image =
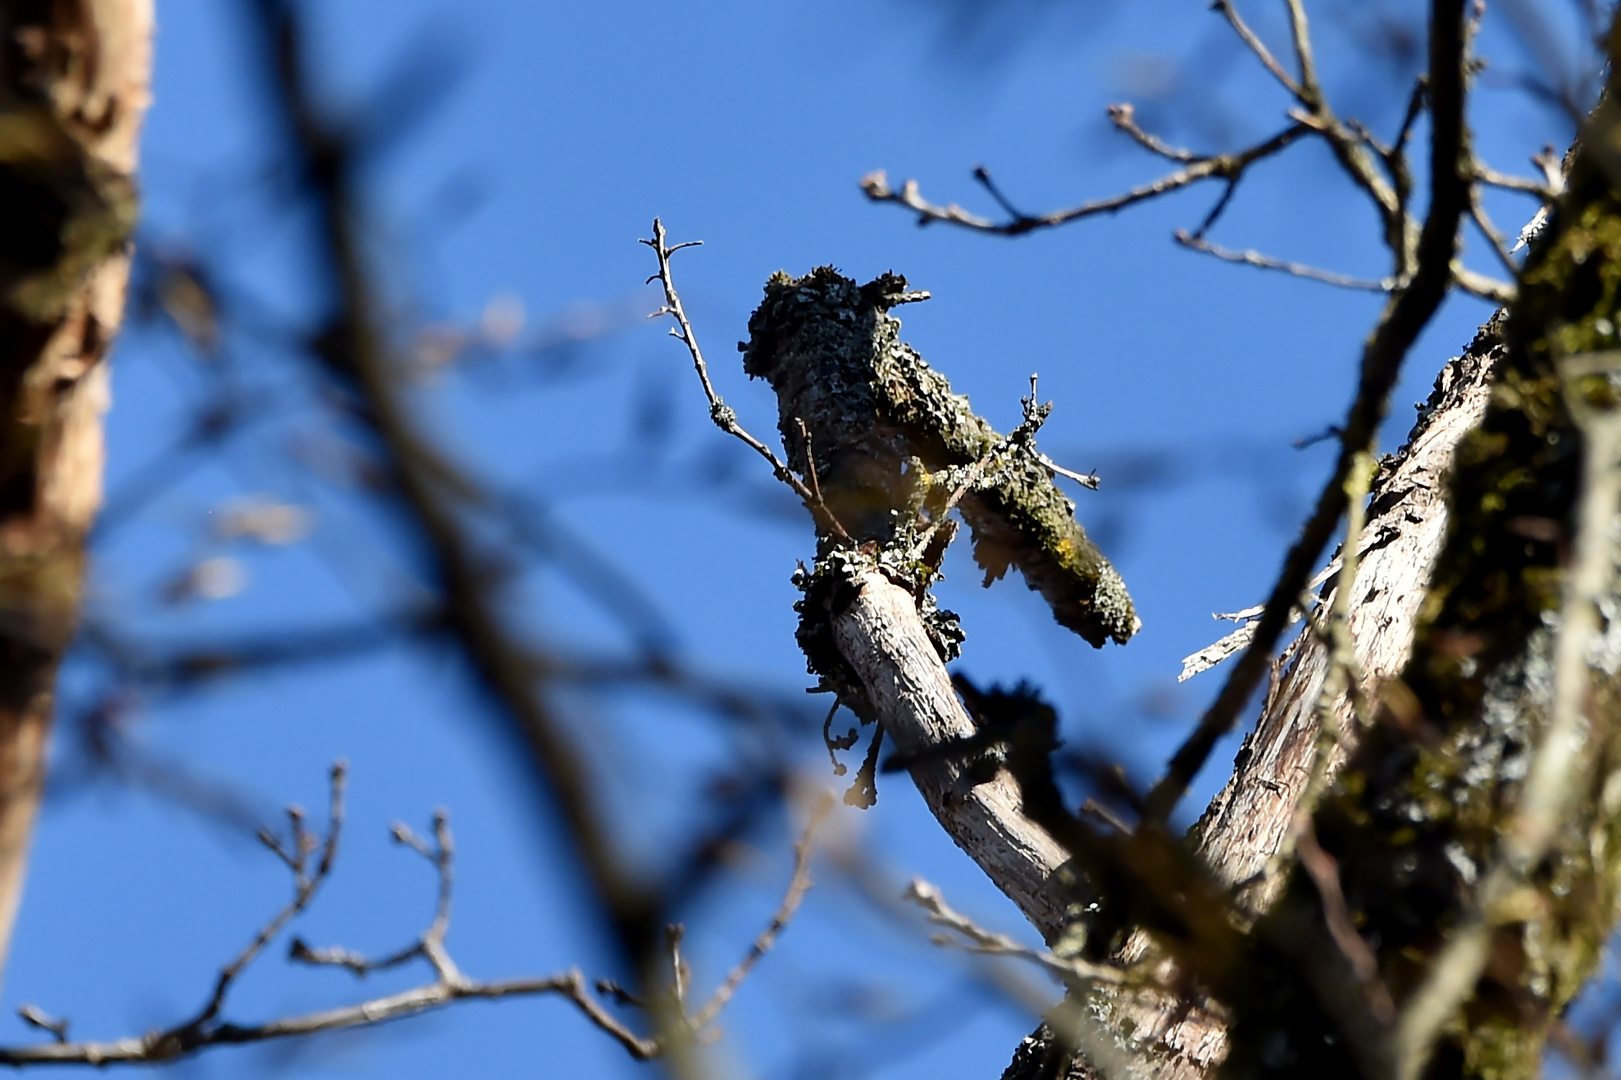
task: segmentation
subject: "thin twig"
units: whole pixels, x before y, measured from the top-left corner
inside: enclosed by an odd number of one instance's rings
[[[1337,861],[1318,845],[1310,817],[1297,811],[1294,838],[1302,865],[1317,891],[1325,923],[1334,942],[1351,966],[1367,995],[1369,1009],[1378,1020],[1388,1024],[1395,1016],[1395,1008],[1388,989],[1380,978],[1376,956],[1356,928],[1340,883]]]
[[[1194,238],[1201,240],[1217,222],[1230,204],[1237,190],[1240,178],[1236,177],[1228,181],[1221,195],[1198,227],[1192,234]]]
[[[1014,236],[1121,209],[1210,178],[1231,179],[1255,162],[1279,152],[1310,130],[1305,124],[1295,123],[1269,139],[1238,153],[1197,157],[1180,170],[1120,194],[1042,215],[1014,215],[1000,222],[976,215],[956,205],[935,205],[922,197],[915,180],[907,180],[899,191],[892,189],[883,170],[871,173],[860,181],[862,189],[872,201],[897,203],[917,213],[919,224],[940,222],[987,233]]]
[[[1490,186],[1531,195],[1546,203],[1552,202],[1558,195],[1558,191],[1545,179],[1541,180],[1502,173],[1488,167],[1476,160],[1473,171],[1475,180]]]
[[[1066,478],[1090,490],[1099,490],[1101,481],[1095,471],[1087,474],[1082,474],[1068,469],[1057,464],[1045,454],[1037,454],[1037,460],[1052,473]]]
[[[980,183],[1009,217],[1016,220],[1029,217],[1014,207],[1011,202],[995,183],[985,165],[977,165],[973,172],[974,179]]]
[[[679,1038],[640,1036],[609,1013],[589,990],[578,968],[551,976],[485,982],[468,978],[458,968],[444,946],[450,923],[455,847],[446,812],[434,813],[431,843],[398,822],[390,829],[393,840],[419,854],[433,866],[439,881],[433,919],[415,943],[375,961],[342,947],[313,949],[295,938],[289,958],[303,964],[344,968],[358,977],[420,959],[433,969],[435,981],[403,992],[339,1008],[246,1025],[219,1020],[228,987],[292,917],[304,910],[332,871],[337,851],[337,834],[343,819],[343,767],[333,769],[332,825],[324,842],[317,842],[303,829],[301,813],[291,815],[296,824],[290,850],[306,854],[294,868],[298,883],[295,902],[282,910],[223,971],[208,1005],[199,1016],[183,1024],[142,1036],[103,1041],[67,1042],[67,1025],[28,1005],[21,1010],[25,1021],[53,1034],[53,1043],[0,1049],[0,1065],[153,1063],[173,1060],[212,1046],[258,1042],[378,1024],[426,1012],[463,1000],[562,994],[592,1023],[615,1039],[635,1060],[647,1060],[677,1053]],[[686,1037],[711,1026],[792,919],[811,883],[808,870],[813,835],[830,808],[830,797],[817,805],[795,850],[795,870],[787,892],[768,927],[696,1016],[677,1018]],[[672,926],[667,933],[674,977],[669,991],[678,1005],[685,997],[688,972],[679,952],[680,930]],[[604,980],[603,991],[631,1004],[643,1002]]]
[[[321,858],[312,870],[307,862],[316,849],[316,840],[304,829],[302,812],[296,807],[289,808],[288,814],[293,826],[290,853],[280,852],[293,870],[296,879],[293,899],[273,916],[241,951],[218,975],[212,995],[199,1014],[185,1027],[202,1027],[217,1017],[235,980],[280,933],[290,921],[306,909],[330,875],[344,818],[344,799],[347,773],[347,764],[339,760],[330,769],[329,825],[324,842],[320,842]]]
[[[438,982],[349,1006],[283,1018],[258,1025],[222,1024],[179,1037],[169,1032],[103,1041],[48,1043],[35,1046],[0,1048],[0,1066],[146,1064],[169,1061],[211,1046],[254,1043],[358,1027],[367,1027],[441,1008],[456,1001],[561,994],[568,998],[593,1024],[614,1038],[638,1061],[656,1057],[660,1049],[654,1041],[637,1036],[603,1008],[591,994],[580,971],[575,968],[561,974],[540,978],[468,983],[456,986]]]
[[[1300,74],[1298,94],[1307,101],[1316,100],[1321,96],[1316,73],[1307,18],[1302,0],[1285,0],[1290,24],[1292,44]]]
[[[765,445],[741,426],[734,410],[727,406],[712,385],[705,361],[671,275],[670,256],[677,251],[699,245],[702,241],[689,241],[672,247],[667,245],[665,230],[660,219],[654,218],[652,239],[639,241],[655,252],[659,268],[651,280],[659,280],[663,289],[666,305],[653,315],[672,315],[679,325],[670,334],[686,345],[709,403],[711,419],[720,429],[738,439],[755,451],[769,464],[777,478],[791,488],[812,514],[820,527],[842,541],[849,541],[849,534],[822,502],[818,495]]]
[[[794,849],[794,868],[787,891],[768,925],[756,938],[745,955],[716,989],[706,1003],[690,1020],[694,1030],[701,1031],[711,1025],[725,1008],[754,967],[774,946],[777,940],[793,918],[812,882],[809,871],[813,840],[817,829],[833,808],[833,799],[831,793],[824,793],[818,800]]]
[[[1389,149],[1390,155],[1404,155],[1408,141],[1427,100],[1428,90],[1428,77],[1420,76],[1414,84],[1397,134]]]
[[[1211,9],[1223,15],[1240,38],[1264,66],[1290,94],[1298,99],[1302,98],[1302,87],[1285,70],[1266,46],[1240,16],[1230,0],[1215,0]]]
[[[1392,279],[1375,280],[1352,277],[1302,264],[1284,261],[1252,250],[1236,250],[1225,248],[1202,239],[1202,229],[1197,234],[1178,229],[1174,235],[1177,242],[1183,246],[1208,254],[1225,261],[1249,265],[1264,269],[1276,271],[1338,287],[1355,290],[1388,293],[1396,286]]]
[[[908,560],[918,560],[947,521],[947,517],[970,491],[976,488],[990,467],[1004,456],[1022,449],[1033,453],[1034,437],[1050,414],[1053,403],[1043,406],[1037,403],[1036,393],[1038,376],[1030,375],[1031,395],[1021,400],[1023,411],[1023,420],[1009,435],[994,444],[962,474],[958,485],[950,492],[946,501],[934,514],[932,524],[922,532],[908,553]],[[1068,472],[1042,459],[1044,464],[1055,472],[1060,472],[1084,484],[1091,480],[1090,486],[1096,488],[1096,480]]]
[[[1029,961],[1072,984],[1081,985],[1097,983],[1120,984],[1131,980],[1127,971],[1116,967],[1092,963],[1079,958],[1062,958],[1045,949],[1029,948],[1004,935],[983,929],[947,904],[937,887],[919,877],[914,877],[903,895],[904,899],[921,907],[928,915],[929,923],[949,929],[968,941],[971,951],[984,955],[1003,956]],[[949,940],[936,938],[936,944],[951,944]]]
[[[26,1003],[18,1007],[17,1014],[24,1022],[33,1027],[49,1032],[58,1044],[66,1043],[71,1021],[50,1016],[35,1006]]]
[[[1136,121],[1134,107],[1131,103],[1118,103],[1107,106],[1107,114],[1113,125],[1150,152],[1175,162],[1186,164],[1201,160],[1201,155],[1188,149],[1171,146],[1159,137],[1143,129]]]
[[[1511,283],[1502,281],[1471,270],[1462,265],[1461,260],[1455,260],[1452,269],[1453,281],[1460,290],[1501,307],[1511,303],[1517,294],[1517,288]]]
[[[1489,242],[1499,261],[1511,276],[1517,276],[1519,268],[1510,251],[1503,235],[1495,226],[1486,210],[1477,187],[1471,190],[1470,216],[1477,229]]]

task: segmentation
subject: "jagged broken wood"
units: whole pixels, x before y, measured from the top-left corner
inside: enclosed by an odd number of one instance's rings
[[[942,485],[937,474],[975,466],[1004,441],[899,335],[900,323],[888,311],[927,295],[908,291],[905,278],[888,273],[863,286],[824,266],[797,280],[780,272],[768,280],[763,301],[749,321],[750,341],[741,346],[746,373],[769,380],[778,397],[779,424],[789,464],[802,476],[815,478],[827,510],[857,542],[872,541],[882,548],[895,540]],[[1046,599],[1057,621],[1096,646],[1128,640],[1141,625],[1122,579],[1074,518],[1074,504],[1055,486],[1050,468],[1034,455],[1014,455],[962,496],[959,510],[972,531],[975,557],[990,583],[1017,567],[1030,587]]]

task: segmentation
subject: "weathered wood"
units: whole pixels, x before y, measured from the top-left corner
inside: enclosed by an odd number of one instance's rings
[[[850,592],[847,605],[833,613],[832,629],[839,650],[860,678],[882,726],[902,754],[910,755],[974,735],[976,727],[964,710],[919,615],[912,595],[875,570],[864,574]],[[945,830],[1048,939],[1062,930],[1067,899],[1052,874],[1069,857],[1058,843],[1021,813],[1018,787],[1004,769],[991,781],[970,786],[963,776],[965,766],[959,757],[919,763],[910,770],[921,794]]]

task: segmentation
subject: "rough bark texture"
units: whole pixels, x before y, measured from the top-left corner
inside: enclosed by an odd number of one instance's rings
[[[1566,395],[1603,414],[1616,409],[1621,377],[1596,374],[1573,379],[1560,370],[1562,358],[1616,348],[1621,289],[1621,205],[1612,150],[1621,122],[1612,98],[1591,119],[1585,147],[1572,160],[1568,187],[1522,271],[1519,297],[1509,310],[1487,413],[1459,447],[1448,501],[1451,521],[1420,615],[1413,653],[1400,678],[1382,696],[1378,715],[1315,821],[1325,849],[1338,860],[1342,888],[1362,937],[1377,950],[1380,978],[1399,1004],[1414,995],[1453,931],[1470,913],[1481,879],[1502,860],[1504,837],[1517,828],[1523,783],[1545,739],[1557,680],[1553,658],[1565,608],[1586,442]],[[1426,1076],[1535,1076],[1550,1023],[1591,974],[1616,917],[1621,881],[1621,793],[1610,780],[1621,752],[1621,661],[1615,576],[1607,571],[1596,604],[1600,632],[1583,646],[1583,749],[1562,779],[1568,797],[1547,850],[1520,882],[1514,903],[1489,913],[1489,960],[1460,1012],[1445,1027]],[[1288,1049],[1310,1068],[1311,1018],[1261,1007],[1238,1025],[1300,1033]],[[1612,524],[1597,555],[1613,571],[1617,536]],[[1613,520],[1617,506],[1598,510]]]
[[[103,457],[102,416],[109,402],[106,350],[121,321],[130,262],[129,239],[135,216],[134,172],[138,126],[148,101],[153,11],[149,0],[19,0],[0,9],[0,965],[4,959],[20,898],[30,836],[44,780],[44,760],[57,666],[73,632],[81,588],[85,537],[100,500]]]
[[[1559,370],[1561,358],[1616,348],[1621,276],[1621,204],[1614,165],[1584,152],[1573,160],[1569,189],[1524,269],[1519,298],[1443,376],[1438,405],[1375,491],[1364,566],[1351,598],[1358,649],[1376,711],[1373,725],[1335,755],[1345,765],[1313,823],[1360,944],[1375,964],[1376,983],[1404,1020],[1439,963],[1457,960],[1448,944],[1473,919],[1485,919],[1486,945],[1422,1072],[1425,1077],[1529,1077],[1538,1075],[1548,1028],[1593,971],[1616,918],[1621,890],[1621,793],[1612,780],[1621,749],[1621,640],[1614,526],[1598,552],[1608,583],[1591,598],[1599,630],[1579,648],[1585,662],[1580,749],[1562,776],[1566,804],[1544,852],[1493,908],[1479,910],[1481,882],[1504,863],[1507,840],[1519,830],[1523,784],[1544,744],[1559,678],[1555,665],[1584,471],[1584,435],[1567,402],[1572,391],[1596,415],[1615,412],[1621,376],[1594,374],[1576,380]],[[1197,996],[1106,1003],[1105,1015],[1131,1039],[1146,1070],[1159,1077],[1240,1076],[1358,1076],[1369,1072],[1347,1049],[1344,1028],[1296,966],[1258,951],[1247,991],[1206,1012]],[[1256,878],[1287,829],[1317,738],[1311,710],[1329,660],[1309,639],[1270,693],[1259,728],[1240,755],[1234,776],[1194,833],[1208,864],[1238,892],[1258,942],[1322,925],[1321,885],[1297,871],[1281,881]],[[1593,119],[1594,141],[1608,144],[1619,123],[1608,104]],[[1140,937],[1130,961],[1153,955]],[[1457,447],[1458,423],[1477,418]],[[1379,1040],[1400,1048],[1394,1027]],[[1440,500],[1433,480],[1450,473]],[[1370,580],[1389,573],[1395,589]],[[1028,1047],[1019,1064],[1039,1059]]]
[[[743,346],[745,371],[770,382],[779,399],[779,426],[791,466],[809,477],[814,472],[828,508],[856,540],[889,545],[919,512],[944,502],[956,478],[932,475],[975,464],[1000,443],[1000,436],[899,336],[900,322],[887,311],[924,295],[906,292],[906,279],[889,273],[862,287],[824,266],[797,280],[779,272],[767,283],[765,299],[750,319],[750,342]],[[1050,605],[1057,620],[1097,647],[1109,639],[1123,644],[1141,625],[1122,580],[1074,518],[1074,504],[1059,491],[1047,469],[1028,455],[1007,461],[964,495],[959,507],[973,534],[975,556],[990,583],[1015,566]]]

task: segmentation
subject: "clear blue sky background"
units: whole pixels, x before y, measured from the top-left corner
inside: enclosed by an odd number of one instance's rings
[[[935,299],[903,310],[906,337],[999,425],[1012,426],[1031,371],[1057,405],[1041,445],[1072,468],[1100,470],[1104,490],[1075,498],[1134,592],[1145,629],[1129,646],[1096,652],[1062,631],[1017,581],[982,592],[965,553],[954,553],[940,594],[970,634],[961,668],[979,678],[1032,679],[1059,705],[1071,740],[1108,747],[1145,783],[1215,689],[1219,673],[1176,686],[1180,660],[1223,632],[1209,615],[1261,599],[1332,455],[1290,445],[1340,419],[1378,299],[1219,263],[1174,246],[1172,228],[1196,225],[1218,192],[1211,188],[1017,242],[931,227],[863,199],[855,181],[880,166],[937,199],[992,210],[968,175],[982,161],[1021,205],[1040,210],[1119,190],[1161,170],[1105,126],[1103,104],[1134,96],[1179,139],[1231,147],[1281,127],[1284,103],[1201,2],[1017,4],[1022,28],[954,21],[926,2],[524,4],[346,0],[312,5],[318,69],[337,108],[362,110],[404,55],[413,81],[444,76],[411,51],[430,41],[465,61],[464,79],[369,175],[377,249],[404,318],[473,323],[493,296],[514,295],[542,328],[581,310],[651,308],[649,252],[635,243],[661,214],[674,239],[706,241],[677,260],[677,276],[722,391],[762,436],[775,424],[768,390],[746,384],[732,352],[768,273],[832,263],[859,279],[894,268]],[[177,704],[133,711],[134,738],[234,787],[267,816],[287,800],[322,805],[325,768],[341,755],[354,767],[348,840],[335,881],[299,933],[379,953],[407,941],[429,917],[429,871],[386,843],[386,824],[450,807],[462,851],[452,951],[479,978],[603,966],[553,835],[531,815],[522,768],[442,654],[403,648],[367,660],[235,682]],[[803,685],[788,575],[812,545],[806,522],[696,478],[718,462],[764,477],[745,450],[714,432],[682,349],[639,322],[577,354],[565,377],[446,377],[424,388],[420,404],[466,463],[537,493],[652,596],[678,631],[681,653],[705,671],[793,694]],[[219,966],[284,897],[284,873],[241,836],[136,790],[59,786],[44,818],[4,995],[73,1018],[75,1036],[117,1036],[172,1022],[198,1007]],[[779,1077],[996,1076],[1031,1021],[913,933],[888,924],[827,868],[801,917],[728,1013],[723,1051],[743,1073]],[[165,0],[159,4],[156,98],[142,145],[148,241],[216,251],[231,286],[290,317],[313,309],[302,238],[258,178],[267,130],[258,65],[229,3]],[[156,602],[162,583],[197,558],[211,507],[245,492],[308,503],[313,497],[275,457],[304,435],[293,366],[264,360],[268,435],[197,471],[98,554],[92,604],[151,636],[186,640],[356,611],[391,580],[387,530],[332,503],[305,546],[244,554],[250,579],[240,597],[172,610]],[[205,1056],[174,1068],[188,1076],[418,1077],[628,1075],[638,1068],[559,1000],[467,1006],[381,1030]],[[1314,145],[1247,179],[1215,239],[1352,273],[1384,273],[1371,216]],[[695,718],[664,701],[602,708],[586,738],[618,767],[625,822],[650,853],[674,831],[708,745]],[[120,346],[111,424],[110,490],[170,441],[198,386],[197,362],[172,335],[143,330]],[[945,839],[904,783],[891,781],[857,827],[897,878],[921,872],[988,925],[1023,934],[1017,913]],[[776,829],[694,925],[698,986],[710,987],[764,922],[786,877],[786,834]],[[1481,152],[1505,170],[1566,130],[1505,83],[1525,64],[1505,27],[1488,25],[1486,48],[1500,66],[1476,104]],[[1314,5],[1330,87],[1386,133],[1400,108],[1387,71],[1351,46],[1384,8]],[[287,969],[277,953],[244,979],[229,1011],[244,1022],[369,996],[421,974],[355,983],[335,971]],[[618,630],[561,577],[525,580],[523,621],[551,642],[618,645]],[[1398,442],[1441,362],[1460,351],[1487,309],[1455,299],[1413,353],[1385,442]],[[1253,20],[1278,42],[1277,12],[1252,2]],[[1497,221],[1513,231],[1530,208],[1502,201]],[[1230,745],[1201,785],[1206,795],[1225,774]],[[668,433],[648,438],[647,416],[663,416]],[[1498,271],[1472,239],[1475,267]]]

